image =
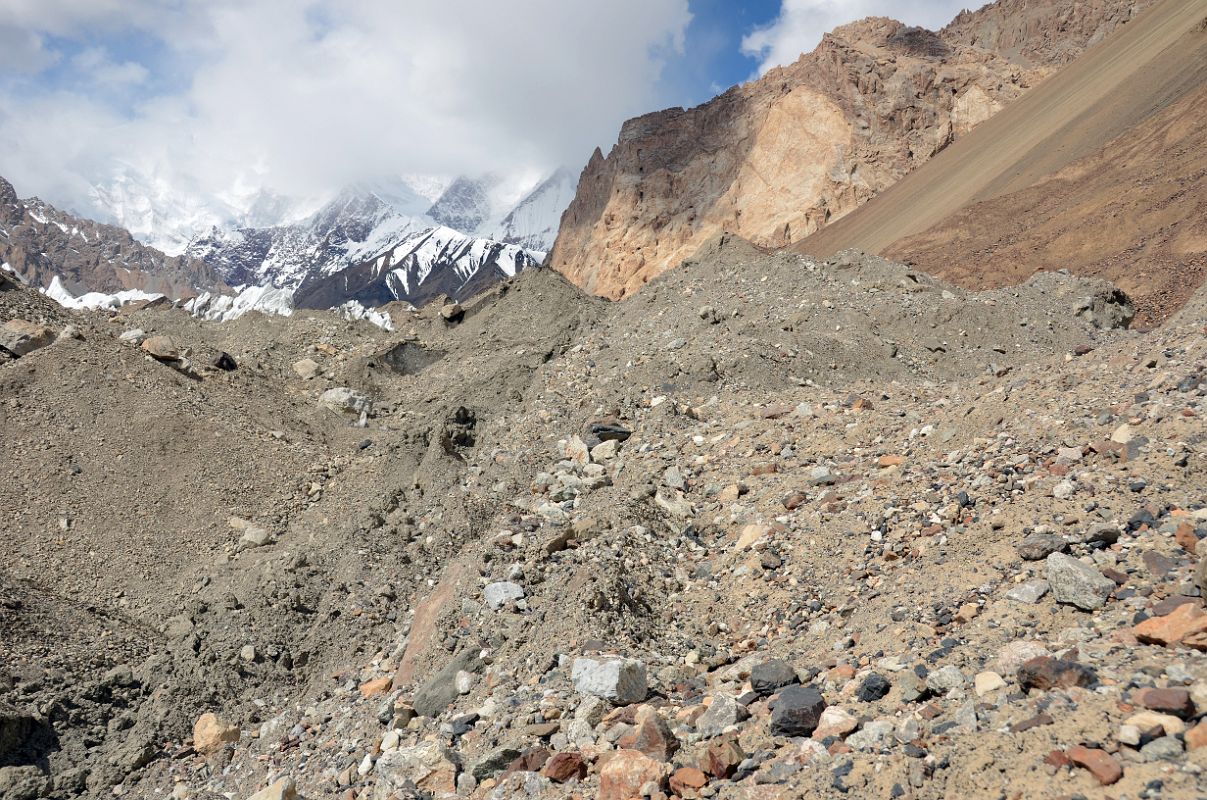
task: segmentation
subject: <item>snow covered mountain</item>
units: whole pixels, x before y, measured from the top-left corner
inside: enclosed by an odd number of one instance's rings
[[[469,298],[501,280],[512,277],[523,269],[539,265],[545,254],[509,244],[468,236],[442,226],[420,232],[386,248],[372,259],[333,273],[304,280],[295,294],[295,304],[302,308],[328,308],[350,300],[371,308],[396,300],[405,300],[415,305],[422,305],[442,293],[460,301]]]
[[[182,190],[169,179],[126,165],[118,167],[110,179],[92,186],[87,204],[79,213],[128,230],[138,240],[170,256],[182,255],[189,244],[199,233],[217,228],[277,226],[299,221],[310,215],[322,203],[314,198],[288,198],[261,187],[235,187],[216,196]]]
[[[546,252],[550,250],[556,238],[562,214],[574,198],[577,188],[577,181],[570,171],[563,168],[541,182],[533,189],[499,221],[489,229],[480,229],[478,233],[492,239]]]
[[[207,264],[231,286],[266,286],[294,291],[298,306],[316,308],[337,306],[351,299],[374,306],[398,299],[420,304],[443,292],[461,300],[524,268],[541,263],[545,253],[462,233],[443,225],[429,215],[407,214],[416,208],[415,197],[392,195],[361,187],[347,190],[303,223],[261,229],[215,230],[189,244],[186,254]],[[473,193],[468,181],[460,181],[463,190]]]

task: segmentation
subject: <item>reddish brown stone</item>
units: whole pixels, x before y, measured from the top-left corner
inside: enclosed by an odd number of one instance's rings
[[[637,751],[621,749],[614,752],[600,770],[600,781],[599,800],[629,800],[642,795],[641,788],[650,782],[662,787],[670,770],[669,765],[655,760]]]
[[[693,798],[698,797],[699,790],[707,784],[708,778],[701,770],[690,767],[684,767],[675,771],[670,778],[669,784],[671,791],[683,798]]]
[[[362,696],[367,699],[381,695],[389,691],[393,681],[392,677],[384,677],[377,679],[368,681],[363,683],[359,686],[359,690]]]
[[[669,761],[681,745],[654,707],[646,705],[640,707],[635,716],[635,727],[617,741],[618,748],[635,750],[660,761]]]
[[[1069,765],[1069,759],[1063,750],[1053,750],[1044,758],[1044,763],[1051,767],[1062,768]]]
[[[1191,751],[1207,747],[1207,721],[1202,721],[1193,728],[1185,732],[1184,737],[1186,750]]]
[[[1047,714],[1040,714],[1025,720],[1011,725],[1011,733],[1021,733],[1034,728],[1046,725],[1050,725],[1054,722],[1053,718]]]
[[[1196,634],[1207,634],[1207,612],[1193,604],[1183,604],[1167,615],[1148,619],[1135,626],[1132,630],[1138,641],[1148,644],[1154,644],[1167,646],[1179,644],[1195,645]]]
[[[550,758],[550,753],[545,747],[536,747],[523,750],[520,756],[513,760],[504,771],[504,774],[515,772],[533,772],[540,771]]]
[[[794,510],[798,508],[807,501],[807,496],[797,491],[786,496],[782,502],[784,506],[787,510]]]
[[[587,774],[587,767],[580,753],[569,751],[565,751],[553,755],[540,770],[542,775],[556,783],[564,783],[572,779],[583,780]]]
[[[1172,714],[1184,718],[1192,716],[1195,712],[1195,707],[1190,694],[1186,689],[1170,688],[1145,688],[1133,693],[1133,697],[1138,704],[1151,710]]]
[[[738,766],[745,758],[745,754],[739,745],[731,740],[713,741],[707,749],[702,767],[707,774],[720,778],[728,778],[736,772]]]
[[[1101,785],[1110,785],[1116,783],[1123,776],[1123,769],[1117,760],[1103,750],[1087,748],[1079,745],[1067,750],[1068,759],[1073,763],[1088,770]]]
[[[1194,526],[1187,522],[1181,522],[1175,532],[1174,539],[1185,550],[1189,553],[1194,554],[1196,550],[1198,539],[1195,533]]]

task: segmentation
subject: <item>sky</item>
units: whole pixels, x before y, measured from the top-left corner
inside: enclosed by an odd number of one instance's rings
[[[235,203],[265,187],[285,196],[315,196],[361,181],[402,174],[530,174],[565,166],[577,171],[596,146],[608,151],[624,119],[664,107],[695,104],[810,50],[833,26],[871,14],[886,14],[913,24],[940,27],[966,3],[947,0],[461,0],[0,0],[0,171],[23,196],[36,195],[72,210],[88,211],[91,188],[130,174],[165,194],[202,198],[220,196]]]

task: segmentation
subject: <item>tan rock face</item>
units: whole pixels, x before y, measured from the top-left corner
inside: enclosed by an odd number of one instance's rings
[[[549,264],[585,289],[615,299],[631,294],[652,278],[692,256],[703,243],[722,232],[733,232],[764,248],[793,244],[858,207],[1014,99],[1148,4],[1122,0],[1053,0],[1039,4],[1004,1],[961,17],[937,34],[878,17],[838,28],[791,67],[774,69],[757,81],[733,89],[698,108],[661,111],[627,122],[607,159],[597,150],[582,174],[576,198],[565,214]]]

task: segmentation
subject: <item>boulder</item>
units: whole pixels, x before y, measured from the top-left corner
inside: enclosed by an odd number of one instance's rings
[[[753,691],[763,697],[768,697],[782,688],[800,683],[799,678],[794,668],[784,660],[772,660],[757,664],[750,671],[750,681]]]
[[[23,319],[13,319],[6,322],[0,329],[0,345],[9,351],[15,356],[20,357],[45,347],[54,342],[56,337],[54,331],[48,327],[27,321]]]
[[[796,737],[806,737],[812,734],[818,725],[826,704],[819,691],[813,686],[790,686],[782,691],[774,703],[769,730],[773,736]]]
[[[414,746],[390,751],[383,754],[377,762],[376,769],[378,779],[373,800],[385,800],[395,793],[400,797],[409,796],[405,793],[408,782],[422,791],[438,795],[455,792],[458,767],[456,755],[438,742],[424,742]]]
[[[643,788],[650,784],[660,788],[665,782],[671,770],[669,765],[651,758],[638,751],[621,749],[613,753],[600,770],[600,784],[598,800],[628,800],[632,798],[644,796]]]
[[[579,657],[573,663],[571,676],[576,691],[582,694],[590,694],[607,700],[616,705],[627,705],[643,701],[648,693],[646,666],[638,660],[619,657],[605,657],[595,658]]]
[[[1115,587],[1115,583],[1106,577],[1096,568],[1071,557],[1058,553],[1051,553],[1046,560],[1046,577],[1054,597],[1058,602],[1073,605],[1085,611],[1091,611],[1102,607]]]
[[[336,413],[353,415],[357,416],[368,413],[371,409],[372,402],[367,395],[347,387],[336,387],[323,392],[319,399],[319,404],[323,407]]]
[[[200,716],[195,723],[193,730],[193,747],[198,753],[209,754],[219,751],[228,743],[235,743],[239,741],[240,733],[238,726],[231,725],[213,713],[205,713]]]

